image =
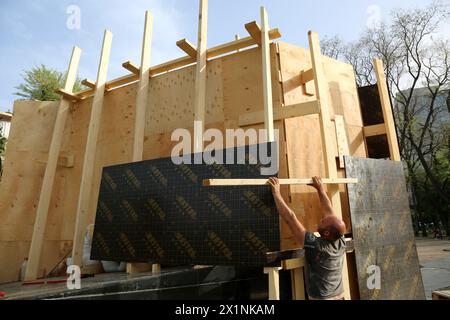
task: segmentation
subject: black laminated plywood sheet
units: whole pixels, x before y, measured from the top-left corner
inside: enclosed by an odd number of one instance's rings
[[[266,253],[280,250],[279,218],[269,186],[244,186],[210,187],[202,186],[202,179],[225,178],[268,178],[261,175],[261,161],[257,155],[257,164],[249,164],[249,148],[240,148],[245,154],[246,164],[174,164],[170,158],[152,160],[103,168],[95,225],[92,249],[92,259],[135,262],[151,262],[166,265],[187,265],[191,264],[260,266],[267,263]],[[238,152],[235,147],[234,154],[236,160]]]
[[[346,177],[358,178],[358,183],[347,185],[352,225],[353,238],[360,295],[360,299],[381,300],[418,299],[425,299],[424,290],[419,265],[404,174],[401,162],[362,158],[357,158],[345,156]],[[379,284],[375,278],[377,273],[379,269]]]

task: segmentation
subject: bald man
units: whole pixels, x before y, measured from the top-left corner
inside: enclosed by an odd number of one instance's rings
[[[310,300],[344,300],[344,290],[342,279],[343,258],[346,251],[346,243],[344,238],[344,234],[346,229],[345,224],[335,213],[333,209],[330,201],[323,187],[322,181],[320,177],[313,177],[313,183],[310,185],[316,189],[320,200],[323,217],[318,226],[318,231],[322,237],[316,237],[313,232],[308,232],[297,218],[293,211],[287,205],[281,195],[279,182],[277,178],[270,178],[269,181],[278,211],[284,220],[289,226],[296,241],[299,245],[305,249],[305,274],[307,294]]]

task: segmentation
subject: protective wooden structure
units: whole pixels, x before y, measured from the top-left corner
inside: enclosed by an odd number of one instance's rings
[[[106,82],[107,49],[111,41],[105,37],[97,82],[83,80],[89,89],[73,94],[69,87],[59,90],[63,102],[16,101],[3,174],[0,185],[0,282],[17,281],[23,259],[29,256],[27,279],[33,279],[44,276],[72,250],[80,257],[80,236],[95,216],[102,167],[127,162],[168,157],[177,141],[170,141],[173,129],[188,128],[192,135],[194,120],[204,120],[205,128],[229,129],[268,128],[267,141],[274,140],[273,129],[279,130],[279,177],[286,179],[304,179],[316,175],[342,182],[339,178],[344,178],[343,155],[366,157],[365,132],[372,131],[363,125],[353,66],[321,55],[318,36],[314,33],[309,33],[310,49],[304,49],[285,42],[270,42],[282,37],[278,29],[270,29],[265,9],[261,8],[261,28],[255,21],[245,25],[249,35],[206,50],[206,16],[200,14],[198,50],[186,38],[176,43],[187,55],[183,57],[149,68],[151,16],[147,12],[141,66],[137,66],[129,61],[122,65],[132,73]],[[301,184],[281,186],[283,195],[307,229],[315,231],[321,216],[319,200],[314,189]],[[334,207],[342,216],[347,226],[351,226],[345,185],[334,182],[327,187]],[[300,261],[285,263],[284,268],[293,270],[294,298],[303,298]],[[389,101],[381,93],[387,123],[377,134],[387,133],[394,149],[395,133]],[[280,221],[281,248],[285,250],[297,247],[288,226]],[[272,285],[272,298],[277,298],[277,270],[268,270]],[[377,73],[381,82],[379,88],[386,90],[381,67],[377,61]],[[43,197],[48,197],[49,204],[37,214]],[[58,120],[62,105],[67,107],[64,121]],[[205,12],[206,1],[200,2],[200,12]],[[44,177],[51,180],[52,185],[46,187]],[[33,238],[38,242],[29,249]],[[87,160],[91,171],[86,172]],[[399,160],[396,153],[391,160]],[[347,293],[350,284],[346,279]]]

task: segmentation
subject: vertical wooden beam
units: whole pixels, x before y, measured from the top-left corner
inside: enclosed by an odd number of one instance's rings
[[[264,269],[264,273],[268,274],[269,286],[269,300],[280,300],[279,278],[279,273],[280,267],[265,267]]]
[[[194,106],[195,110],[194,117],[194,121],[201,121],[201,130],[194,130],[194,152],[196,153],[203,152],[203,134],[205,122],[206,96],[206,80],[207,72],[206,74],[207,62],[207,31],[208,9],[208,0],[200,0],[199,7],[198,43],[197,44],[197,63],[196,68],[195,91],[195,95]]]
[[[83,243],[85,235],[89,213],[89,206],[91,197],[95,163],[96,149],[101,122],[101,118],[107,74],[110,53],[111,49],[112,35],[111,31],[105,30],[96,84],[95,93],[93,100],[91,114],[88,131],[88,135],[86,144],[81,181],[77,210],[72,256],[72,264],[82,267]]]
[[[308,35],[310,48],[311,59],[315,85],[317,100],[319,104],[320,112],[319,116],[320,122],[321,134],[326,178],[337,178],[337,172],[336,161],[334,151],[332,125],[330,115],[330,106],[327,97],[329,90],[329,85],[324,72],[319,38],[317,33],[310,31]],[[339,189],[339,185],[336,184],[327,186],[328,191],[335,213],[342,218],[342,213]],[[350,291],[346,258],[344,255],[343,280],[346,299],[350,299]]]
[[[344,161],[344,156],[346,155],[350,155],[349,149],[349,145],[346,131],[345,122],[344,116],[340,115],[335,115],[334,123],[335,125],[336,136],[338,153],[339,163],[340,168],[345,168]]]
[[[262,61],[263,83],[264,107],[265,118],[264,116],[265,129],[267,130],[267,142],[272,142],[275,140],[274,135],[273,111],[272,88],[271,74],[270,53],[269,27],[267,11],[264,7],[261,7],[261,41]]]
[[[383,62],[379,59],[374,59],[374,65],[377,81],[377,85],[379,93],[385,126],[386,126],[386,132],[389,148],[390,153],[390,157],[392,161],[401,161],[396,131],[395,126],[395,122],[393,117],[392,108],[388,91],[386,78],[384,73]]]
[[[145,18],[144,32],[141,55],[140,78],[137,91],[136,102],[135,124],[134,129],[133,158],[133,162],[141,161],[143,157],[144,134],[145,128],[146,110],[148,102],[148,98],[150,77],[151,50],[153,30],[153,18],[150,11],[146,11]]]
[[[304,278],[303,277],[303,267],[301,267],[290,270],[291,276],[291,283],[292,299],[295,300],[305,300]]]
[[[44,237],[48,213],[52,192],[55,174],[67,117],[70,105],[70,101],[62,97],[58,110],[49,151],[47,163],[41,188],[34,226],[25,278],[27,280],[35,280],[38,275],[38,270]],[[76,78],[81,52],[78,47],[74,47],[72,53],[65,82],[64,90],[71,93],[73,92],[73,88]]]
[[[143,151],[145,131],[146,115],[146,111],[148,103],[150,75],[151,50],[153,31],[153,17],[150,11],[146,11],[145,17],[141,56],[141,64],[139,70],[140,78],[137,91],[136,102],[133,150],[132,161],[135,162],[142,161],[143,157]],[[134,273],[146,271],[149,271],[151,267],[149,264],[135,263],[129,263],[127,266],[127,273]],[[158,265],[154,265],[154,271],[158,271]]]

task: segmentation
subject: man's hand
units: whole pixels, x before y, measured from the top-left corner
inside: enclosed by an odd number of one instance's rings
[[[313,183],[308,185],[313,187],[318,191],[322,191],[323,189],[323,185],[321,177],[315,176],[313,178],[312,176]]]
[[[270,177],[268,183],[271,185],[272,191],[273,196],[277,196],[281,195],[280,190],[280,184],[278,178],[274,177]]]

